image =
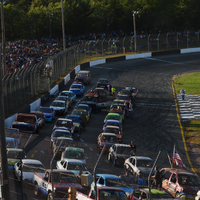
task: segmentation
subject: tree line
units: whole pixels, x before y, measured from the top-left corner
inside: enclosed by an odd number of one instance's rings
[[[90,33],[105,33],[120,32],[129,34],[129,33],[133,32],[133,11],[140,11],[136,16],[136,22],[137,32],[139,33],[143,31],[148,32],[169,31],[200,30],[200,17],[199,13],[200,7],[200,0],[63,0],[65,27],[65,34],[74,36],[83,35]],[[5,30],[6,40],[28,39],[49,38],[62,37],[62,23],[61,0],[6,0],[4,3],[4,10]]]

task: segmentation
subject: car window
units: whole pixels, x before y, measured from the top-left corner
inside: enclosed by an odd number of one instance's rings
[[[168,171],[167,170],[163,177],[165,179],[169,179],[172,173]]]
[[[141,197],[142,195],[142,200],[147,199],[147,194],[144,192],[142,192]]]
[[[104,185],[104,179],[101,177],[99,180],[99,184]]]
[[[173,174],[171,178],[171,182],[176,183],[176,174]]]
[[[141,192],[136,190],[137,191],[133,191],[133,195],[138,198],[140,197]]]

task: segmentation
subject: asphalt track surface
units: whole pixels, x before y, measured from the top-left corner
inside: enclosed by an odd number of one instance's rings
[[[196,72],[200,71],[200,60],[199,53],[194,54],[188,54],[174,55],[150,58],[142,59],[138,59],[95,66],[88,69],[92,74],[92,80],[90,85],[86,86],[86,91],[94,87],[99,77],[107,78],[114,87],[119,91],[128,85],[139,89],[139,95],[135,102],[134,115],[133,119],[126,118],[123,125],[123,143],[129,144],[133,140],[137,147],[137,155],[146,156],[155,159],[159,151],[161,151],[157,164],[159,168],[170,167],[167,154],[172,155],[174,144],[188,170],[192,171],[187,160],[182,140],[182,136],[177,118],[175,103],[172,88],[172,77],[187,73]],[[50,168],[50,162],[53,154],[50,148],[50,137],[55,120],[51,123],[46,123],[44,127],[40,130],[39,135],[33,135],[25,134],[21,142],[21,147],[27,146],[25,148],[28,158],[33,158],[42,161],[46,168]],[[96,146],[97,137],[100,133],[103,125],[103,120],[110,109],[105,109],[97,114],[93,114],[89,122],[86,126],[86,131],[82,132],[80,140],[77,144],[77,146],[84,148],[87,156],[87,167],[92,174],[99,155]],[[10,179],[11,199],[21,200],[22,199],[43,199],[34,197],[32,186],[25,185],[23,193],[20,182],[16,181],[12,173],[10,173]],[[95,173],[110,173],[118,175],[124,172],[123,167],[114,167],[107,160],[107,156],[103,154]],[[114,100],[114,96],[108,96],[109,103]],[[68,90],[71,83],[70,81],[64,89]],[[49,106],[53,99],[44,104]],[[52,165],[55,169],[55,160]],[[73,108],[68,111],[69,115]]]

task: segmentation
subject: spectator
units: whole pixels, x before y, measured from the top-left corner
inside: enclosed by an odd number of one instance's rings
[[[133,106],[131,101],[130,100],[129,107],[129,113],[131,118],[133,119]]]
[[[131,141],[131,144],[129,145],[132,149],[133,147],[133,149],[136,154],[136,148],[137,148],[133,141]]]
[[[82,111],[80,116],[81,122],[81,124],[83,128],[83,132],[84,131],[86,130],[85,125],[86,127],[86,117]]]
[[[81,169],[77,175],[77,181],[80,185],[81,183],[81,178],[82,172]]]
[[[180,91],[180,94],[182,98],[183,101],[185,97],[185,91],[183,87]]]
[[[158,167],[156,165],[155,170],[156,171],[155,174],[151,177],[154,178],[152,185],[152,187],[159,188],[159,189],[162,188],[162,181],[161,174]]]
[[[118,177],[123,178],[121,179],[129,185],[136,183],[135,182],[134,176],[130,175],[128,171],[126,171],[125,174],[120,175],[120,176]]]
[[[110,92],[110,96],[111,94],[112,84],[111,86],[110,82],[107,86],[108,90]]]

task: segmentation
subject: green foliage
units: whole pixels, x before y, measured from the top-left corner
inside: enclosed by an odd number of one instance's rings
[[[129,33],[133,31],[133,15],[132,11],[140,11],[136,16],[136,26],[138,32],[145,31],[145,32],[154,31],[164,31],[173,30],[177,31],[184,30],[198,30],[200,18],[199,12],[200,8],[200,0],[63,0],[64,10],[65,31],[66,35],[78,35],[96,32],[109,32],[122,30],[124,32]],[[5,13],[6,38],[11,39],[22,37],[29,38],[49,37],[51,31],[52,37],[62,37],[62,25],[61,4],[61,0],[7,0],[4,5]]]

